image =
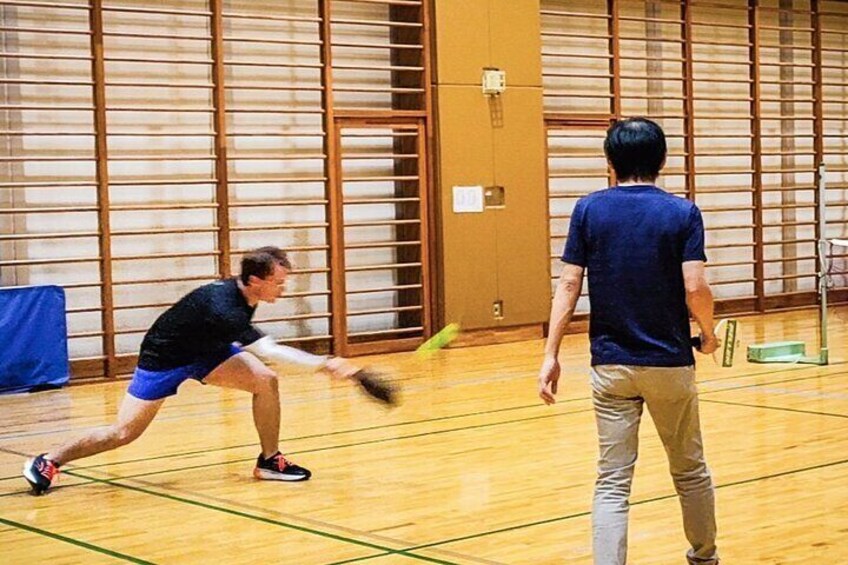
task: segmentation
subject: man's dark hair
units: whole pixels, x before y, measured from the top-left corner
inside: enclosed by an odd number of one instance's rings
[[[645,118],[631,118],[618,121],[609,128],[604,144],[604,153],[615,171],[619,181],[638,180],[651,180],[656,178],[664,164],[667,152],[667,146],[665,136],[661,127],[655,122]]]
[[[247,285],[250,276],[255,276],[259,278],[264,279],[273,273],[276,264],[288,269],[292,268],[286,252],[279,248],[272,246],[266,246],[248,252],[242,257],[240,278],[243,284]]]

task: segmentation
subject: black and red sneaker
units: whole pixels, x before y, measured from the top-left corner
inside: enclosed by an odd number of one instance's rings
[[[44,453],[26,461],[23,470],[24,477],[30,485],[34,494],[40,495],[46,492],[58,478],[59,472],[59,466],[54,462],[44,457]]]
[[[303,481],[308,480],[311,476],[311,472],[304,468],[294,464],[286,459],[279,451],[275,455],[267,459],[260,454],[254,472],[254,477],[258,479],[267,480],[294,481]]]

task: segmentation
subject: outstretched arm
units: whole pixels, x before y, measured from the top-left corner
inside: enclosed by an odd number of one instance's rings
[[[352,376],[359,368],[346,359],[338,357],[333,358],[321,355],[314,355],[292,347],[277,344],[271,336],[264,336],[242,348],[251,353],[270,366],[296,367],[302,369],[308,369],[325,372],[336,378],[346,378]]]

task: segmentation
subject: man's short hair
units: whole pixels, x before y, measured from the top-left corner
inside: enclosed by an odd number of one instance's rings
[[[630,118],[618,121],[609,128],[604,144],[605,155],[615,171],[619,181],[656,179],[666,159],[667,147],[665,136],[661,127],[653,121],[645,118]]]
[[[279,265],[287,269],[292,268],[286,252],[279,248],[272,246],[266,246],[248,252],[242,257],[240,278],[243,284],[247,285],[251,275],[262,279],[266,278],[274,272],[275,265]]]

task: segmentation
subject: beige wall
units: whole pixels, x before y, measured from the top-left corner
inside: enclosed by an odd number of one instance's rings
[[[433,22],[436,58],[434,73],[437,199],[440,206],[439,229],[440,247],[438,273],[445,322],[458,322],[467,330],[543,323],[547,319],[551,295],[548,283],[547,201],[540,43],[539,2],[514,2],[507,0],[435,0]],[[457,214],[452,211],[452,187],[458,185],[505,186],[506,204],[502,209],[487,209],[482,213]],[[507,88],[505,94],[493,99],[483,96],[480,84],[483,67],[494,67],[506,71]],[[503,319],[493,317],[493,302],[503,301]]]

